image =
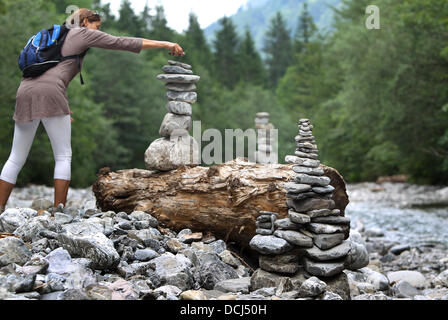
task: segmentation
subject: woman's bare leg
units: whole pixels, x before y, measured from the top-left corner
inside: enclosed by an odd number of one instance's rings
[[[68,190],[70,182],[70,180],[68,180],[54,179],[54,189],[55,187],[54,194],[54,208],[55,208],[60,204],[62,203],[65,207],[66,203]]]
[[[5,207],[8,200],[13,189],[15,185],[0,179],[0,206],[4,208]],[[0,208],[0,212],[1,214],[1,210]]]

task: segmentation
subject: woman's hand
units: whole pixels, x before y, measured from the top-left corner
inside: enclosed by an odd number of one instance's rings
[[[71,123],[75,120],[73,118],[71,118],[70,117]],[[70,114],[73,114],[72,110],[71,112],[70,110]]]
[[[167,48],[171,51],[170,52],[169,54],[173,56],[183,56],[186,54],[183,51],[182,47],[176,43],[168,43],[168,44]]]

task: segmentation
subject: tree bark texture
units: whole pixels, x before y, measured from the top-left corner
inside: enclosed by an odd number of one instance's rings
[[[236,159],[226,163],[209,167],[183,167],[169,172],[157,172],[139,169],[128,169],[111,172],[109,168],[100,169],[97,180],[92,188],[97,200],[98,207],[103,211],[127,212],[144,211],[157,218],[160,224],[177,232],[188,227],[194,232],[210,232],[218,238],[246,247],[255,233],[255,223],[260,211],[271,211],[279,213],[279,218],[287,217],[286,194],[284,184],[292,180],[295,174],[290,164],[259,164],[247,162],[243,159]],[[330,184],[335,187],[333,199],[343,214],[348,203],[348,198],[344,179],[335,169],[321,165],[325,173],[331,180]]]

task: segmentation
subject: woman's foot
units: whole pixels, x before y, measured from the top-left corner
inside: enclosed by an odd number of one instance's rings
[[[64,208],[65,208],[64,204],[60,203],[59,203],[57,207],[52,207],[47,210],[53,215],[55,215],[53,214],[57,212],[61,213],[64,213]]]

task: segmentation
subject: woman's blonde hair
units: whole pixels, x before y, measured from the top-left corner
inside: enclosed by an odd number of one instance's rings
[[[67,20],[67,24],[68,23],[72,26],[76,26],[85,27],[84,23],[84,19],[86,19],[90,22],[102,21],[100,15],[96,12],[85,8],[81,8],[73,13]]]

